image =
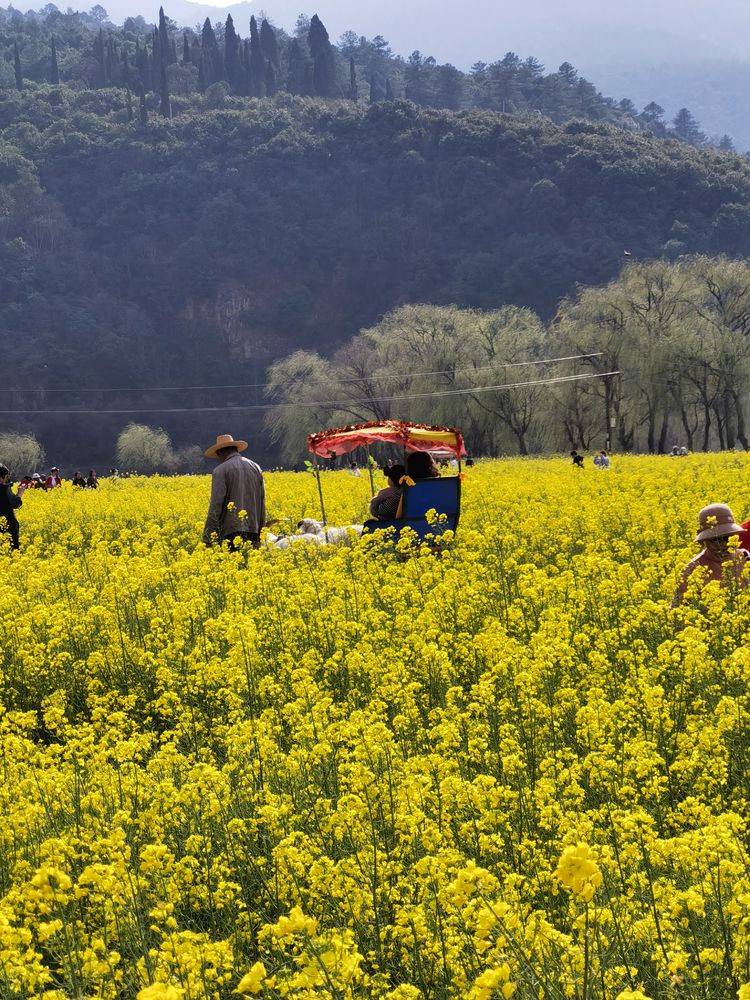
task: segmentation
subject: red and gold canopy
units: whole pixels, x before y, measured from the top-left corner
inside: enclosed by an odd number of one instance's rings
[[[307,441],[309,451],[322,458],[331,458],[346,454],[359,447],[370,445],[377,442],[394,444],[405,447],[408,451],[449,452],[459,459],[466,455],[462,434],[455,428],[410,423],[396,420],[370,422],[325,430],[309,435]]]

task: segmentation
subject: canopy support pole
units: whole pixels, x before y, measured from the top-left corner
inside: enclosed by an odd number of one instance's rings
[[[376,491],[375,490],[374,476],[373,472],[370,451],[369,446],[370,445],[366,446],[367,462],[368,471],[370,480],[371,489],[371,493],[374,497]]]
[[[317,485],[321,509],[321,513],[324,527],[325,530],[327,527],[327,519],[319,467],[317,457],[315,454],[313,464]]]

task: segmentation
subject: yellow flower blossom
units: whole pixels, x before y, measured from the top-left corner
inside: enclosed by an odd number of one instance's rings
[[[567,847],[562,853],[555,873],[558,880],[573,892],[575,896],[586,902],[592,899],[596,890],[602,884],[602,875],[597,863],[593,856],[587,844],[579,844],[575,846]]]
[[[266,969],[262,961],[257,961],[241,979],[236,988],[235,992],[242,994],[256,994],[262,991],[264,982],[267,978],[267,974]]]
[[[183,990],[171,985],[159,983],[155,983],[140,990],[137,995],[137,1000],[182,1000],[185,994]]]

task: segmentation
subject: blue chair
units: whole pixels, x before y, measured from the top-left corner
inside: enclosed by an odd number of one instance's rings
[[[404,528],[411,528],[422,540],[428,535],[434,535],[449,529],[455,531],[459,522],[461,499],[461,476],[448,477],[417,481],[413,486],[405,486],[402,504],[402,516],[392,520],[369,520],[365,523],[363,533],[369,534],[375,531],[394,528],[397,538]],[[428,510],[434,510],[439,514],[445,515],[446,521],[441,526],[429,525],[425,516]]]

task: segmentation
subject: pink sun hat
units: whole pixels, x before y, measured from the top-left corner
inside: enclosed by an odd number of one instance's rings
[[[740,534],[744,531],[743,527],[737,523],[730,507],[726,504],[714,503],[703,508],[698,515],[698,532],[695,539],[696,542]]]

